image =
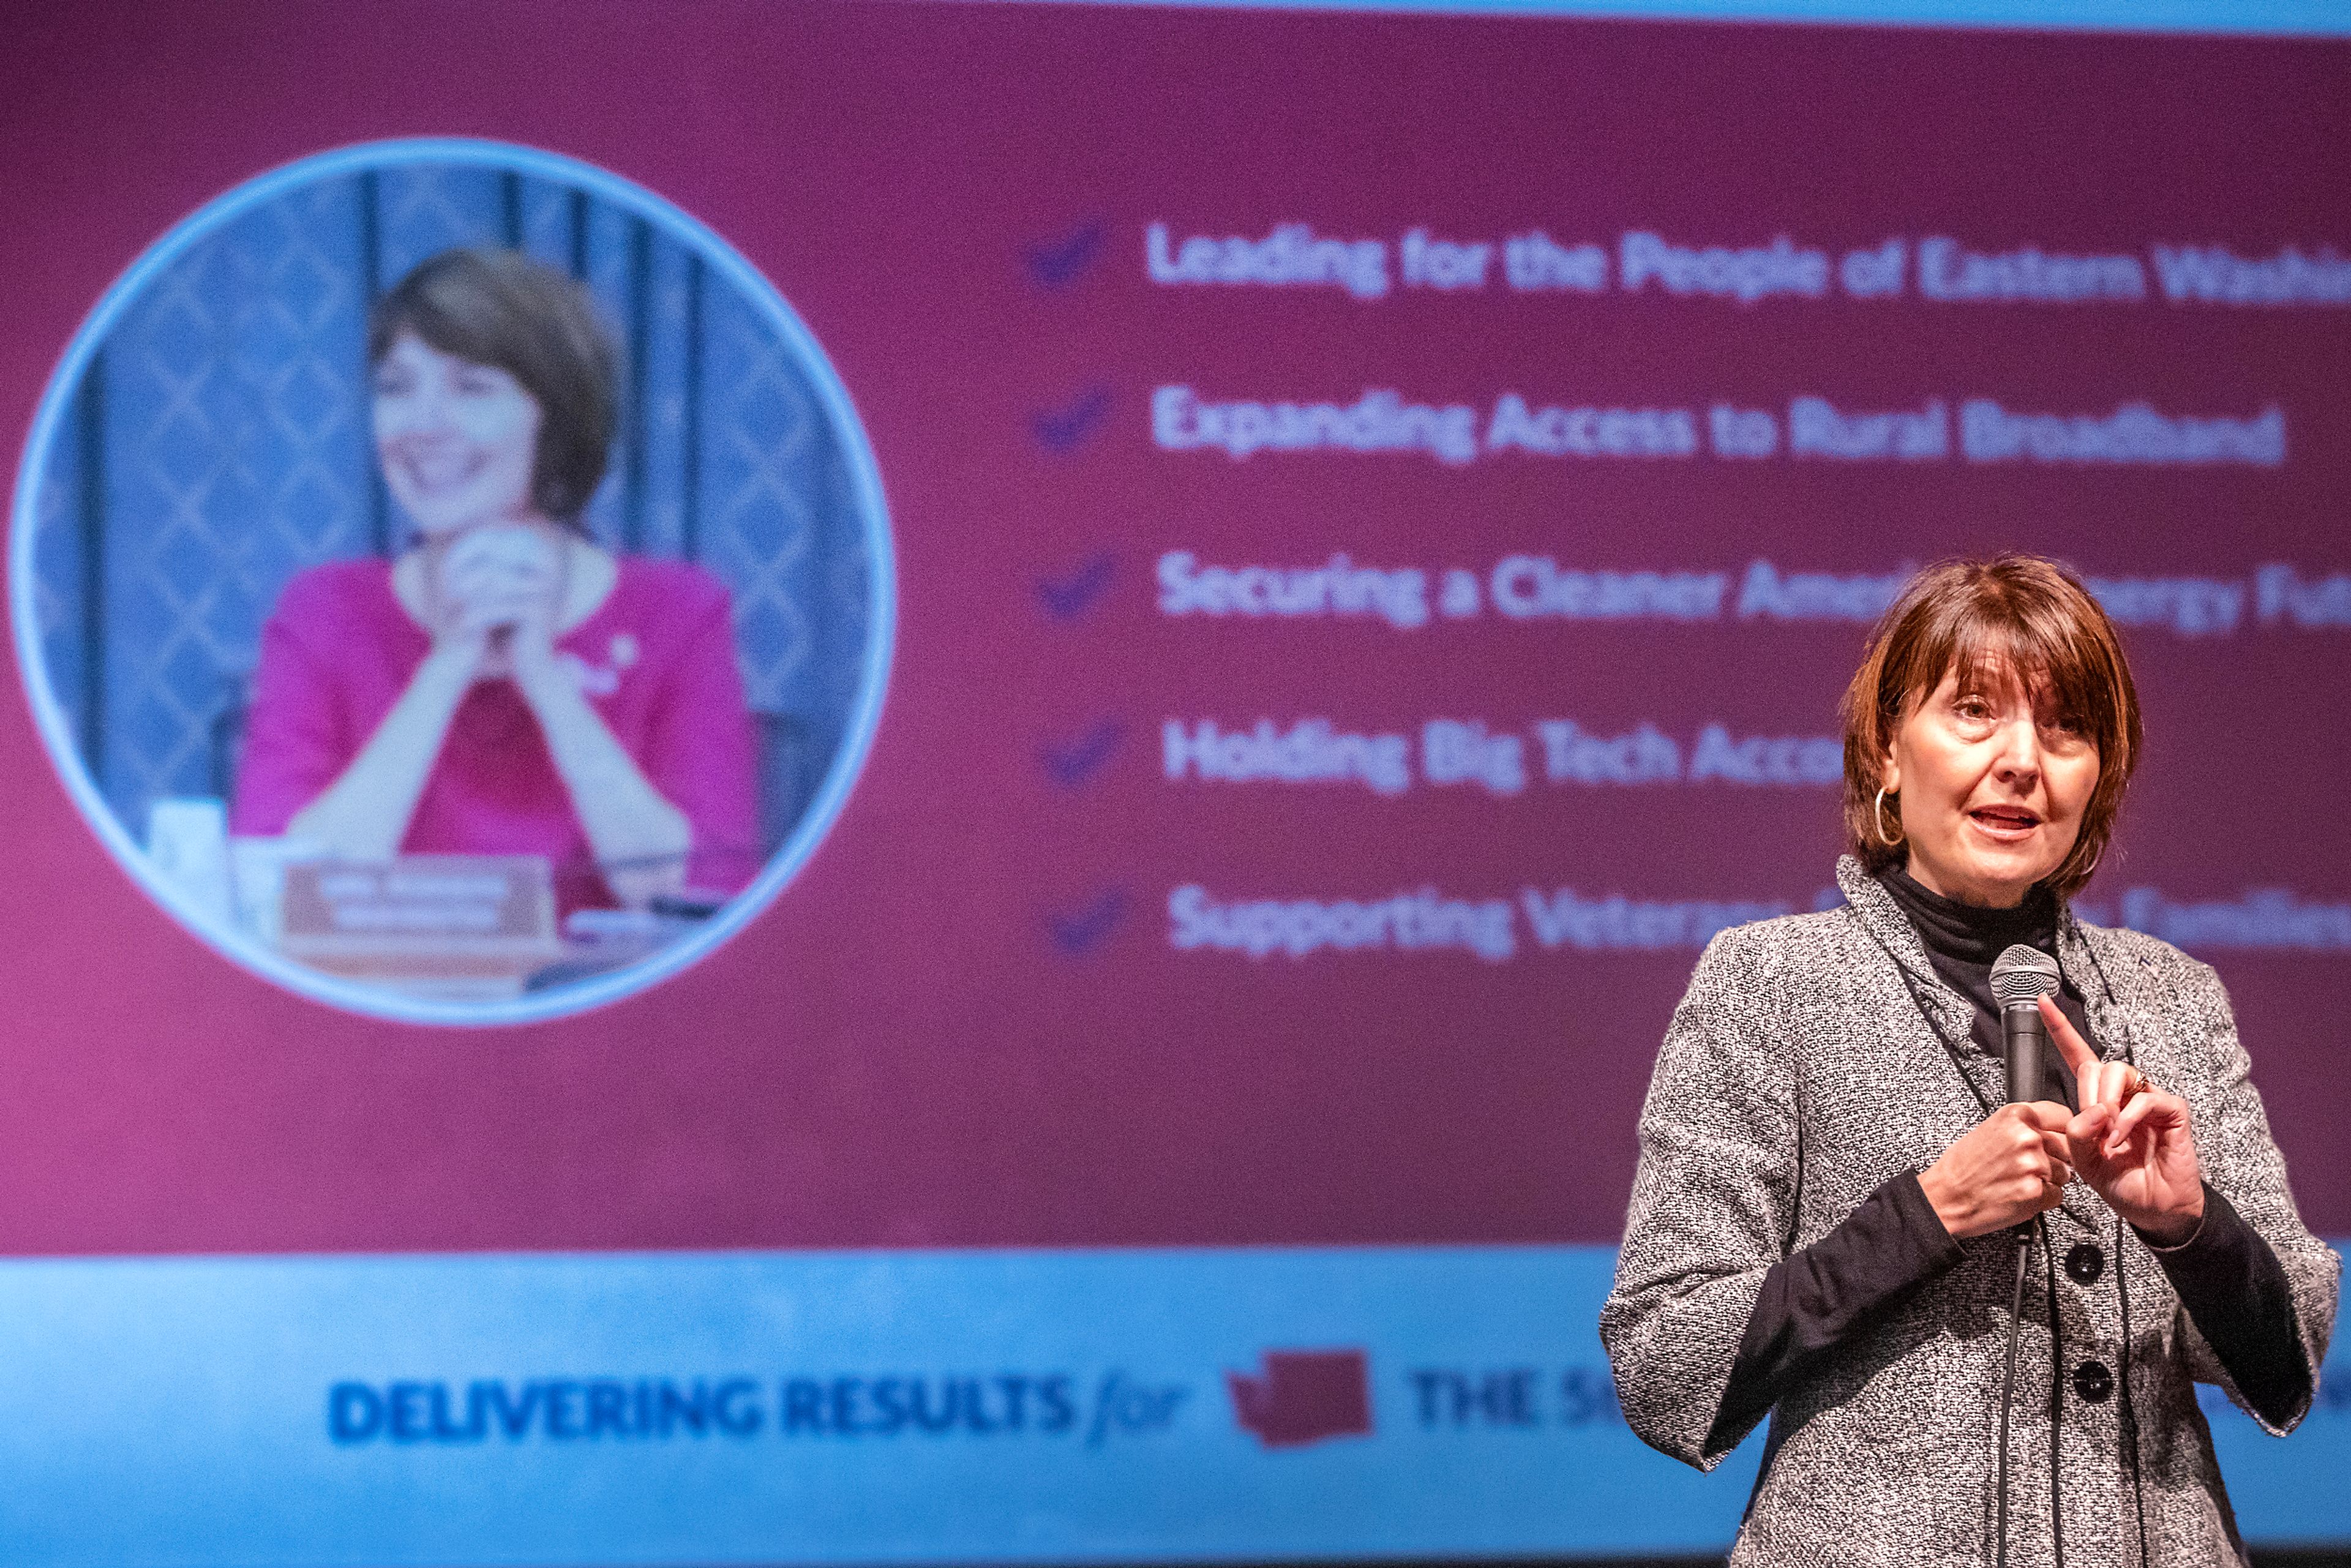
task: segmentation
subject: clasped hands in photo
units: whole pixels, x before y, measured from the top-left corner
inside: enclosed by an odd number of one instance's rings
[[[2117,1213],[2158,1246],[2177,1246],[2192,1237],[2201,1221],[2204,1197],[2187,1102],[2152,1086],[2128,1063],[2101,1061],[2049,998],[2042,997],[2039,1011],[2075,1081],[2079,1113],[2048,1101],[2003,1105],[1956,1143],[1917,1179],[1949,1233],[1958,1239],[1990,1233],[2024,1221],[2061,1203],[2066,1185],[2078,1176]]]
[[[433,575],[433,630],[435,651],[465,662],[475,679],[511,678],[525,688],[553,669],[555,639],[564,591],[563,544],[544,530],[519,524],[491,524],[465,529],[427,569]]]

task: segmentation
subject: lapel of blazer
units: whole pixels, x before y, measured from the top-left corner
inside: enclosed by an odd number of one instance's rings
[[[2090,1044],[2105,1061],[2125,1057],[2128,1023],[2122,997],[2109,995],[2109,983],[2126,989],[2134,978],[2110,959],[2102,962],[2094,949],[2090,929],[2074,917],[2069,905],[2061,904],[2057,944],[2060,970],[2083,1000],[2085,1018],[2090,1029]]]
[[[1915,927],[1888,893],[1850,855],[1837,861],[1837,881],[1850,909],[1892,970],[1892,1037],[1903,1043],[1907,1053],[1895,1082],[1909,1081],[1921,1091],[1907,1109],[1915,1114],[1937,1116],[1939,1130],[1954,1140],[1981,1119],[1983,1112],[1970,1086],[1997,1107],[2005,1093],[2000,1066],[1973,1047],[1970,1039],[1974,1004],[1947,987],[1935,972]]]

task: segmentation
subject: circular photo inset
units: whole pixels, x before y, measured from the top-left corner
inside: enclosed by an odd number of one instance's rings
[[[99,837],[147,892],[225,956],[302,994],[364,1013],[420,1021],[492,1025],[565,1015],[643,988],[710,951],[778,894],[835,819],[869,747],[886,684],[894,606],[890,533],[876,466],[847,393],[814,340],[772,286],[708,229],[645,190],[579,162],[514,145],[434,139],[367,144],[302,160],[225,193],[167,234],[104,296],[65,354],[37,411],[15,501],[12,612],[31,703],[55,765]]]

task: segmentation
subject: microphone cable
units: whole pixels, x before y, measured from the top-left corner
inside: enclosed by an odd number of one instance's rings
[[[1997,1568],[2008,1568],[2010,1529],[2010,1429],[2019,1346],[2024,1284],[2032,1249],[2032,1221],[2017,1227],[2016,1265],[1999,1424],[1997,1466],[1998,1527]]]

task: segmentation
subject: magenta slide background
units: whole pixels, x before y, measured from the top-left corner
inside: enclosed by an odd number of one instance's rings
[[[1530,887],[1810,905],[1830,879],[1834,799],[1823,789],[1426,790],[1167,783],[1159,771],[1163,720],[1299,718],[1411,732],[1431,716],[1771,735],[1829,733],[1856,625],[1260,622],[1161,616],[1151,569],[1171,549],[1224,562],[1485,566],[1520,550],[1589,570],[1870,571],[2000,546],[2056,553],[2097,577],[2246,577],[2265,561],[2341,573],[2351,455],[2345,310],[1513,297],[1153,287],[1144,229],[1257,236],[1293,221],[1333,235],[1661,233],[1690,242],[1853,246],[1943,233],[1980,248],[2139,252],[2150,242],[2345,246],[2351,52],[2338,43],[1462,17],[571,0],[558,6],[277,5],[21,10],[10,23],[0,235],[0,418],[18,449],[51,370],[91,303],[142,250],[204,201],[268,168],[329,147],[399,135],[494,137],[584,159],[650,188],[710,225],[774,281],[833,360],[867,427],[890,502],[901,592],[893,683],[869,762],[832,833],[769,910],[691,970],[583,1017],[491,1031],[392,1025],[297,998],[222,960],[137,889],[78,819],[17,696],[0,716],[0,794],[9,801],[0,1253],[63,1254],[745,1248],[1614,1242],[1630,1179],[1638,1096],[1695,952],[1326,955],[1259,961],[1170,946],[1167,893],[1196,882],[1226,897],[1381,897],[1426,885],[1487,898]],[[1456,400],[1779,407],[1803,392],[1864,409],[1979,395],[2048,410],[2286,411],[2291,456],[2273,470],[1685,463],[1160,452],[1151,444],[1150,390],[1180,382],[1210,397]],[[2351,632],[2248,627],[2227,638],[2130,633],[2151,742],[2100,896],[2351,898],[2341,704]],[[2341,952],[2216,950],[2309,1222],[2351,1233],[2351,1144],[2339,1126]],[[1050,760],[1105,735],[1108,754],[1074,784]]]

